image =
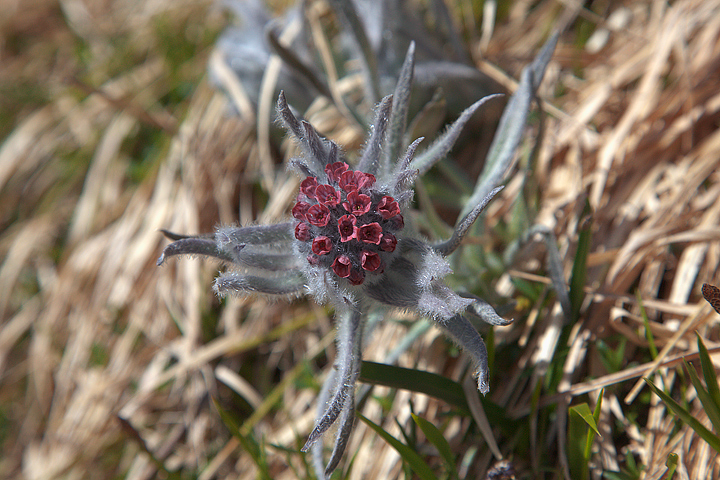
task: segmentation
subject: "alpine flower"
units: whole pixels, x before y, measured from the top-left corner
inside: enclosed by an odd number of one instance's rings
[[[412,228],[409,213],[415,179],[448,153],[466,122],[483,103],[494,96],[485,97],[466,109],[459,118],[424,151],[416,156],[416,150],[422,138],[415,140],[399,155],[400,144],[404,136],[414,65],[414,47],[411,43],[393,95],[386,96],[376,108],[376,118],[357,165],[350,165],[336,144],[321,137],[310,123],[296,117],[281,92],[277,104],[278,116],[288,131],[303,146],[304,156],[290,160],[289,166],[303,178],[288,222],[270,225],[219,227],[213,237],[191,237],[164,232],[173,242],[166,246],[157,263],[162,264],[167,257],[180,254],[197,254],[215,257],[238,267],[221,274],[213,283],[217,294],[292,296],[310,294],[320,303],[334,306],[337,328],[337,358],[320,393],[318,419],[302,451],[312,448],[315,466],[323,470],[321,442],[316,442],[335,422],[339,421],[333,452],[323,471],[328,477],[340,462],[354,424],[355,384],[360,368],[364,318],[379,308],[401,308],[431,318],[461,347],[474,363],[478,389],[483,395],[489,391],[488,355],[484,341],[465,315],[471,315],[493,325],[508,325],[487,302],[470,295],[458,295],[442,281],[452,271],[446,257],[453,253],[490,200],[503,188],[490,185],[477,188],[449,240],[435,244],[427,242]],[[553,49],[556,37],[550,41],[535,64],[527,69],[519,91],[506,108],[525,114]],[[525,120],[513,121],[510,114],[501,121],[496,150],[500,170],[507,170]]]

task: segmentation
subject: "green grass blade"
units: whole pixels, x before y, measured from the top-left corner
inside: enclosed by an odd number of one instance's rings
[[[182,478],[181,473],[177,471],[170,471],[161,460],[157,458],[155,452],[150,449],[144,439],[132,425],[128,420],[119,415],[116,417],[119,422],[124,433],[129,436],[130,439],[137,443],[140,449],[146,454],[157,470],[163,474],[163,478],[170,480],[181,480]]]
[[[643,320],[643,324],[645,328],[645,333],[651,355],[653,359],[657,358],[658,353],[651,330],[650,331],[649,320],[639,291],[640,290],[636,291],[636,296],[640,309],[640,313]]]
[[[427,463],[411,448],[398,440],[387,432],[381,427],[365,417],[361,414],[357,412],[357,417],[371,428],[398,452],[403,459],[418,477],[424,480],[438,480]]]
[[[581,219],[578,225],[578,242],[570,278],[569,291],[570,300],[572,311],[572,321],[577,320],[585,297],[584,286],[585,286],[587,270],[587,260],[590,250],[592,226],[592,221],[591,208],[587,198],[585,204],[583,211],[580,216]]]
[[[720,453],[720,437],[714,434],[705,427],[686,410],[668,395],[664,392],[656,387],[649,379],[645,378],[645,381],[656,395],[658,395],[661,399],[681,420],[687,424],[702,438],[717,452]]]
[[[589,477],[589,463],[585,455],[584,441],[587,436],[588,427],[587,417],[592,418],[592,414],[586,403],[581,405],[574,406],[569,409],[568,422],[567,449],[567,457],[571,478],[579,480],[587,480]],[[590,420],[593,424],[595,420]]]
[[[698,398],[703,406],[707,415],[716,431],[720,432],[720,409],[718,405],[713,402],[713,398],[705,388],[695,370],[696,369],[686,362],[685,361],[685,366],[689,374],[691,382],[695,388]]]
[[[414,414],[411,414],[413,419],[423,432],[427,439],[437,448],[440,455],[444,461],[452,478],[458,478],[458,473],[455,466],[455,459],[449,444],[439,429],[429,421]]]
[[[600,435],[597,426],[595,419],[592,412],[591,412],[587,403],[582,403],[582,404],[570,407],[569,409],[570,413],[574,413],[583,419],[597,435]]]
[[[578,478],[582,480],[589,478],[589,461],[591,456],[593,443],[596,433],[599,437],[600,435],[597,425],[601,409],[602,399],[602,393],[597,404],[595,409],[592,413],[587,403],[583,403],[569,408],[569,412],[568,457],[571,472],[574,478]],[[587,426],[581,424],[582,420]],[[581,438],[584,436],[584,444]]]
[[[243,449],[248,453],[258,469],[259,478],[266,480],[271,480],[272,478],[270,474],[263,449],[253,437],[251,433],[247,435],[243,435],[241,431],[238,423],[229,412],[222,408],[217,400],[213,399],[213,402],[224,424],[230,431],[233,436],[238,439]]]
[[[697,338],[699,355],[703,374],[709,394],[712,399],[713,404],[720,408],[720,389],[715,371],[714,365],[711,360],[707,349],[702,341],[700,336],[696,332]],[[715,428],[720,432],[720,428],[714,424]]]
[[[404,389],[426,394],[439,399],[469,414],[469,409],[465,395],[461,385],[445,377],[432,373],[372,362],[362,361],[359,380],[365,383],[381,385],[399,389]]]
[[[595,435],[601,436],[597,427],[599,421],[601,410],[604,389],[602,389],[598,398],[598,401],[592,415],[596,428],[588,430],[585,448],[585,458],[589,459],[590,457]]]

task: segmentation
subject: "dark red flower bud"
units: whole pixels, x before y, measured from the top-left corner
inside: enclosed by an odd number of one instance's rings
[[[363,283],[365,277],[365,273],[361,270],[357,270],[353,268],[353,270],[352,268],[348,277],[348,281],[353,285],[359,285]]]
[[[328,222],[330,217],[330,213],[329,208],[322,204],[317,204],[310,207],[307,212],[306,215],[308,222],[315,226],[322,227],[326,226]]]
[[[309,225],[303,222],[301,222],[296,225],[295,230],[295,238],[301,241],[305,242],[310,240],[311,234]]]
[[[328,206],[334,206],[339,204],[340,200],[340,193],[331,186],[326,184],[321,184],[316,187],[315,192],[315,198],[321,203]]]
[[[360,172],[362,174],[362,178],[358,181],[359,189],[366,189],[370,188],[374,185],[376,181],[376,177],[374,175]]]
[[[318,185],[316,177],[306,177],[306,179],[301,182],[300,187],[300,191],[305,194],[308,198],[315,199],[315,190]]]
[[[371,271],[376,271],[381,264],[381,260],[378,254],[373,252],[363,251],[361,255],[361,265],[364,270]]]
[[[356,191],[352,191],[347,194],[347,202],[343,202],[343,206],[345,210],[351,213],[356,216],[360,216],[366,213],[370,210],[371,205],[371,201],[370,197],[364,194],[360,194]]]
[[[402,215],[398,214],[388,220],[387,227],[394,231],[401,230],[404,226],[404,220]]]
[[[353,215],[344,215],[338,219],[338,227],[341,239],[341,242],[347,242],[356,237],[355,229],[356,219]]]
[[[382,227],[376,222],[374,222],[369,224],[361,226],[357,230],[356,236],[358,240],[362,242],[367,243],[378,245],[380,242],[383,235],[382,232]]]
[[[342,174],[340,178],[339,183],[340,188],[347,192],[353,191],[358,189],[355,176],[355,171],[347,171]]]
[[[384,219],[388,219],[400,214],[400,209],[398,204],[393,197],[387,196],[383,196],[379,202],[377,208],[377,210],[381,215]]]
[[[330,181],[335,182],[339,182],[341,175],[348,170],[349,166],[344,162],[337,162],[326,165],[324,170],[328,177]]]
[[[299,220],[305,220],[307,211],[311,205],[302,201],[298,201],[293,207],[291,212],[293,217]]]
[[[397,244],[397,240],[395,236],[389,233],[384,233],[379,245],[380,249],[386,252],[393,252],[395,249]]]
[[[344,191],[348,192],[370,188],[375,183],[376,179],[373,175],[358,171],[345,171],[340,178],[339,185]]]
[[[317,255],[324,255],[330,252],[332,248],[332,241],[326,236],[319,236],[313,239],[311,248],[313,253]]]
[[[351,267],[351,263],[350,258],[345,255],[341,255],[337,258],[336,258],[331,267],[335,274],[342,278],[346,278],[350,275]]]

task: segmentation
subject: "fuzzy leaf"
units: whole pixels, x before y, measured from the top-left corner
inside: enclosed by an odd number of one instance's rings
[[[333,450],[327,465],[324,471],[328,478],[337,467],[346,449],[350,435],[352,431],[356,414],[355,407],[354,388],[349,394],[339,420],[340,424]]]
[[[567,321],[571,321],[572,317],[572,307],[568,291],[568,287],[564,277],[562,260],[559,253],[556,236],[552,230],[543,225],[535,225],[528,231],[528,235],[540,234],[543,238],[547,252],[547,266],[553,286]]]
[[[297,140],[301,143],[313,162],[305,165],[310,171],[313,176],[322,177],[324,174],[324,169],[325,163],[318,159],[318,152],[316,148],[315,152],[306,136],[307,134],[318,136],[317,133],[311,125],[309,126],[310,132],[307,131],[307,126],[295,117],[287,103],[284,93],[281,91],[278,98],[277,109],[279,117],[285,126]]]
[[[300,77],[304,78],[316,89],[318,93],[332,99],[332,94],[327,84],[324,80],[317,76],[311,67],[305,64],[293,49],[284,47],[279,39],[281,27],[275,23],[269,23],[264,32],[264,36],[268,43],[274,51],[294,73]]]
[[[498,315],[494,308],[484,300],[474,295],[462,293],[461,296],[472,299],[474,301],[468,307],[466,313],[490,325],[497,326],[506,326],[513,323],[512,319],[508,320]]]
[[[386,128],[393,105],[393,99],[392,95],[387,95],[381,102],[377,108],[375,121],[358,165],[358,170],[371,174],[376,175],[379,167],[379,160],[382,153],[383,140],[385,136]]]
[[[252,293],[259,293],[273,295],[295,295],[300,293],[304,290],[305,280],[303,276],[298,272],[294,273],[291,271],[280,277],[269,278],[258,276],[245,275],[235,272],[227,273],[222,275],[215,280],[213,288],[218,295],[225,295],[229,293],[238,295]]]
[[[385,143],[385,147],[382,153],[381,166],[381,175],[387,175],[392,169],[394,164],[398,161],[400,149],[404,139],[409,107],[409,101],[413,79],[415,57],[415,42],[411,40],[406,56],[399,74],[398,80],[393,95],[393,108],[390,116]]]
[[[338,371],[331,368],[321,388],[316,400],[316,418],[320,418],[324,412],[335,387],[337,382],[337,377]],[[323,442],[315,442],[311,447],[312,459],[314,470],[319,478],[320,472],[324,472],[326,468],[323,457]]]
[[[516,92],[510,99],[501,117],[499,125],[489,151],[483,171],[476,185],[474,192],[461,213],[461,217],[466,215],[497,185],[501,183],[506,173],[512,166],[516,150],[524,130],[531,103],[542,80],[546,66],[549,62],[560,34],[554,33],[547,42],[532,64],[524,69]]]
[[[368,98],[372,104],[376,103],[380,97],[380,87],[377,57],[372,49],[363,26],[352,1],[344,0],[332,0],[330,3],[336,12],[339,19],[342,25],[342,30],[346,32],[350,32],[354,41],[354,46],[357,50],[357,57],[360,61],[365,79],[364,83],[368,91]]]
[[[356,310],[347,309],[339,320],[339,329],[337,342],[338,352],[336,363],[337,372],[336,389],[325,411],[318,419],[314,427],[301,451],[307,451],[330,427],[335,421],[343,410],[348,407],[348,401],[354,404],[354,391],[356,379],[359,373],[361,354],[360,350],[362,333],[361,324],[361,313]]]
[[[463,350],[469,356],[473,359],[475,366],[478,386],[478,390],[484,395],[489,392],[489,375],[488,356],[487,349],[483,340],[477,331],[467,319],[461,315],[456,315],[438,323]]]
[[[427,172],[435,163],[445,157],[452,148],[463,128],[478,108],[491,99],[501,96],[501,94],[493,94],[485,97],[479,100],[463,111],[459,118],[437,139],[433,143],[430,147],[415,158],[409,167],[418,170],[420,175]]]
[[[320,136],[313,126],[308,122],[304,120],[301,120],[301,126],[304,132],[304,137],[301,138],[302,142],[308,150],[308,152],[314,161],[314,165],[318,167],[320,172],[322,172],[326,163],[327,155],[327,151]]]
[[[293,238],[293,230],[294,226],[292,222],[288,222],[270,225],[264,225],[241,227],[218,227],[215,238],[220,248],[230,244],[235,245],[253,244],[268,245],[275,243],[290,242]]]
[[[183,238],[172,243],[166,246],[157,261],[158,266],[163,264],[167,257],[179,255],[201,255],[213,257],[226,261],[232,262],[233,258],[231,254],[219,248],[214,240],[199,238],[191,238]]]
[[[260,269],[269,272],[278,272],[296,269],[298,267],[295,254],[268,253],[262,252],[252,250],[249,246],[240,250],[237,254],[233,255],[233,262],[247,267]]]
[[[447,256],[456,250],[472,225],[485,208],[492,198],[504,188],[504,186],[499,186],[494,189],[469,213],[459,221],[450,239],[440,244],[433,247],[436,252],[443,256]]]

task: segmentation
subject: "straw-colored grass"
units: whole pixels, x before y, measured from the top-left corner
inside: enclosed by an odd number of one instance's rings
[[[70,478],[153,478],[177,471],[185,478],[254,478],[257,469],[212,404],[231,405],[246,432],[295,452],[313,424],[317,383],[332,362],[334,329],[327,311],[303,300],[291,304],[252,298],[217,301],[210,287],[216,263],[189,259],[154,266],[165,240],[158,231],[209,232],[216,224],[276,221],[286,215],[298,180],[271,176],[289,152],[271,152],[263,142],[263,111],[230,116],[227,97],[210,86],[205,73],[214,40],[227,18],[208,1],[0,0],[0,248],[0,477],[33,479]],[[590,224],[592,235],[585,290],[588,295],[578,323],[566,329],[555,301],[527,305],[512,279],[547,285],[541,242],[529,244],[523,258],[496,281],[497,296],[519,298],[516,325],[495,329],[496,349],[513,348],[515,363],[496,366],[489,399],[537,433],[538,413],[532,394],[539,391],[538,406],[559,405],[544,438],[531,435],[527,458],[510,457],[524,476],[552,456],[553,472],[535,471],[536,478],[563,478],[568,407],[577,397],[593,405],[601,388],[606,387],[593,470],[619,470],[629,453],[646,469],[641,478],[661,478],[668,453],[679,454],[678,479],[719,478],[718,455],[649,392],[640,378],[648,376],[668,390],[686,384],[676,359],[696,352],[694,332],[699,332],[712,352],[720,343],[718,316],[700,296],[700,284],[720,282],[720,0],[608,2],[593,13],[574,2],[511,2],[492,31],[478,29],[472,36],[478,68],[512,90],[521,68],[530,61],[553,26],[566,27],[543,84],[544,135],[528,186],[512,179],[483,219],[489,226],[510,221],[513,201],[523,189],[534,189],[538,201],[534,221],[553,230],[569,277],[580,228]],[[468,417],[448,416],[449,406],[428,396],[378,387],[361,412],[397,437],[413,412],[438,424],[458,456],[473,446],[482,449],[467,474],[477,476],[496,461],[483,445],[467,445]],[[404,478],[402,463],[396,452],[359,421],[346,456],[355,458],[351,478]],[[461,357],[448,357],[448,345],[439,331],[431,330],[400,359],[400,365],[460,378],[466,367]],[[363,134],[336,122],[341,115],[321,99],[306,114],[321,131],[345,145],[358,146]],[[381,362],[408,331],[402,323],[388,322],[377,327],[363,358]],[[300,455],[266,447],[273,479],[292,479],[305,472]],[[601,341],[614,348],[626,340],[618,372],[608,372],[601,359]],[[658,355],[653,359],[636,294],[641,298]],[[697,417],[709,425],[691,388],[681,390]],[[549,369],[562,378],[552,393],[543,389]],[[533,120],[523,156],[532,147],[539,123]],[[472,2],[457,2],[467,17]],[[587,201],[592,217],[582,214]]]

